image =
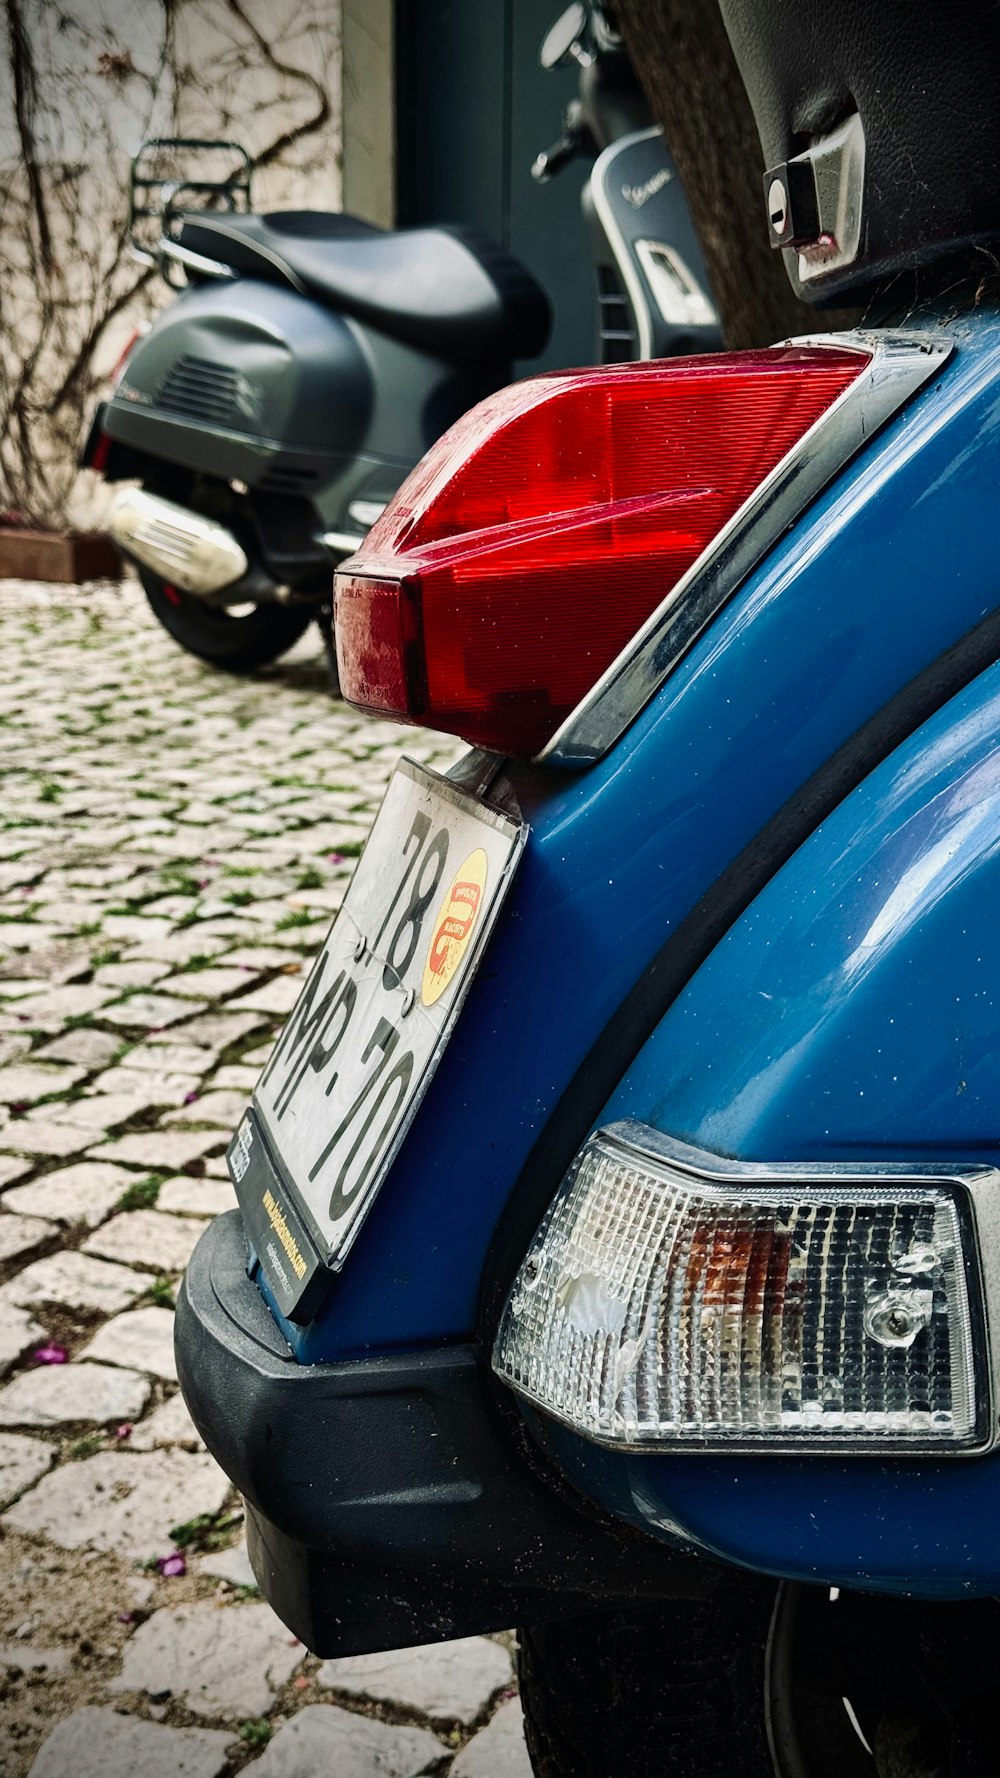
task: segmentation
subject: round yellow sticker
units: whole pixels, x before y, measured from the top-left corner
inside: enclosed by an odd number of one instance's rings
[[[440,999],[459,967],[471,938],[479,910],[483,901],[487,877],[488,861],[484,850],[478,847],[460,866],[442,902],[435,923],[423,974],[421,996],[423,1005],[430,1007]]]

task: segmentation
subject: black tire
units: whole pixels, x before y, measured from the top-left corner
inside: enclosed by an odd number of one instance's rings
[[[736,1580],[707,1603],[675,1603],[584,1617],[519,1632],[519,1673],[527,1746],[536,1778],[773,1778],[762,1707],[768,1628],[775,1600],[772,1583]]]
[[[254,606],[251,611],[237,614],[207,604],[201,599],[170,586],[150,571],[140,567],[139,577],[154,615],[178,644],[199,658],[231,673],[245,673],[279,658],[304,634],[314,614],[309,606],[266,603]]]
[[[519,1632],[519,1670],[527,1744],[536,1778],[994,1778],[998,1770],[996,1700],[1000,1683],[1000,1608],[995,1600],[935,1604],[777,1582],[732,1572],[706,1603],[667,1603],[599,1614]]]

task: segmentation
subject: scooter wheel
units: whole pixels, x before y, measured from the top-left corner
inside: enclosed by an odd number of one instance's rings
[[[208,605],[202,600],[174,588],[149,571],[140,569],[139,576],[153,613],[175,641],[192,654],[224,670],[236,673],[246,672],[279,658],[302,636],[314,615],[309,607],[266,603],[236,612]]]
[[[828,1588],[790,1585],[732,1571],[703,1602],[670,1602],[592,1614],[519,1632],[519,1673],[527,1744],[536,1778],[901,1778],[940,1778],[955,1769],[947,1763],[947,1736],[928,1701],[931,1693],[921,1662],[926,1621],[911,1603],[837,1594]],[[885,1657],[886,1639],[906,1656],[889,1674]]]
[[[709,1603],[674,1603],[593,1614],[519,1632],[519,1676],[527,1745],[536,1778],[773,1778],[763,1713],[765,1647],[774,1597],[773,1583],[724,1584]]]

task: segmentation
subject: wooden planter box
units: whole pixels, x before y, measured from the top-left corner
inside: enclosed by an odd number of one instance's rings
[[[77,583],[97,579],[121,580],[122,576],[121,559],[109,538],[101,534],[68,533],[59,534],[12,527],[0,527],[0,579],[18,579],[65,583]]]

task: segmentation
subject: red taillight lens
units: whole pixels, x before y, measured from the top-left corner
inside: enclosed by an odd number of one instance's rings
[[[488,749],[515,754],[535,754],[768,475],[870,361],[865,351],[810,345],[550,376],[511,386],[474,409],[432,448],[336,579],[337,642],[343,695],[361,707],[453,732]]]

